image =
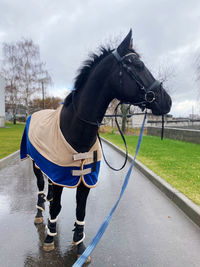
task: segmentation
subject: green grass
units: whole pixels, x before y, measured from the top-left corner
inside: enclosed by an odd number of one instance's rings
[[[192,200],[197,204],[200,205],[200,145],[168,139],[161,141],[159,137],[148,136],[144,136],[137,159],[153,171],[164,179],[170,184]],[[6,128],[0,128],[0,159],[9,155],[19,149],[20,143],[24,128],[24,124],[18,124],[14,125],[10,123],[6,123]],[[138,139],[138,136],[126,136],[128,146],[129,154],[134,155]],[[122,148],[124,148],[120,135],[105,133],[101,135]]]
[[[16,151],[20,148],[20,143],[25,125],[26,124],[18,124],[14,125],[10,123],[6,123],[5,128],[0,128],[0,159],[1,159]]]
[[[169,139],[164,139],[162,142],[159,137],[148,136],[144,136],[139,153],[137,159],[145,165],[154,172],[160,176],[164,179],[170,184],[181,192],[197,204],[200,205],[200,145],[191,143],[173,140]],[[138,136],[126,136],[128,146],[129,154],[134,155],[138,139]],[[115,134],[111,134],[107,133],[101,135],[123,149],[124,147],[120,136]]]

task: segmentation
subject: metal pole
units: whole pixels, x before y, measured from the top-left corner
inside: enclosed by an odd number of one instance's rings
[[[43,109],[45,109],[45,103],[44,90],[44,82],[42,80],[42,95],[43,105]]]
[[[194,114],[194,106],[192,104],[192,124],[193,126]]]

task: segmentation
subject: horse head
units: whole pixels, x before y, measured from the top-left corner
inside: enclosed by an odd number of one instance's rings
[[[115,58],[115,63],[112,69],[111,80],[112,78],[112,87],[116,98],[125,103],[128,103],[139,106],[141,109],[147,108],[151,109],[154,115],[161,115],[166,114],[170,111],[172,102],[169,95],[163,87],[162,83],[156,80],[148,69],[142,61],[137,53],[132,47],[132,31],[131,29],[126,37],[117,48],[112,53]]]

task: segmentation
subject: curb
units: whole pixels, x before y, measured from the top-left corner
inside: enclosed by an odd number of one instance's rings
[[[200,227],[200,207],[194,203],[184,195],[176,189],[174,188],[159,176],[157,175],[136,159],[135,163],[135,167],[147,178],[157,187],[171,200],[191,219],[194,223]],[[121,149],[109,141],[102,137],[101,138],[102,140],[123,156],[125,155],[125,152]],[[133,162],[133,157],[129,154],[128,157],[129,162]]]
[[[0,170],[4,168],[10,164],[13,160],[14,159],[17,157],[19,157],[19,150],[15,152],[2,159],[0,159]]]

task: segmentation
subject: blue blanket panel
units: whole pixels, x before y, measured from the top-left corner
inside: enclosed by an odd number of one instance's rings
[[[26,124],[21,143],[20,152],[20,158],[23,159],[27,158],[29,156],[33,159],[36,164],[41,170],[44,173],[55,183],[61,185],[65,186],[72,187],[76,186],[79,182],[80,180],[80,176],[72,176],[72,170],[80,170],[80,167],[73,166],[67,167],[59,166],[48,160],[39,153],[31,143],[28,136],[30,122],[31,120],[31,115],[27,120]],[[84,180],[86,184],[90,187],[95,186],[98,180],[98,176],[100,168],[100,160],[96,165],[96,171],[86,175],[84,175]],[[93,162],[92,164],[84,165],[84,169],[93,167]]]

